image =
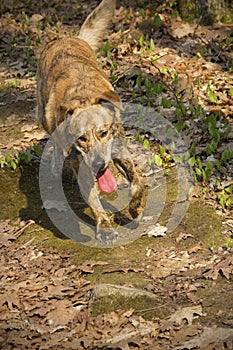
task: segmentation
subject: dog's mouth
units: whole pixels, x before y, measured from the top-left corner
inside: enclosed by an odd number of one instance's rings
[[[117,183],[115,178],[109,168],[104,168],[106,169],[100,168],[97,173],[96,177],[98,184],[99,187],[101,191],[107,193],[111,193],[115,191],[117,186]]]
[[[115,178],[109,168],[105,167],[101,167],[97,172],[96,177],[98,184],[99,187],[101,191],[107,193],[111,193],[115,191],[117,186],[117,183]],[[68,154],[69,152],[68,158],[71,159],[76,159],[77,157],[77,150],[74,146],[70,148]]]

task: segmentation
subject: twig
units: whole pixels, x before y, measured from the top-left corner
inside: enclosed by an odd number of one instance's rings
[[[193,37],[195,38],[196,36],[196,32],[199,27],[201,22],[203,18],[203,15],[200,15],[199,19],[193,33]]]
[[[156,327],[156,323],[154,326],[148,326],[141,329],[125,333],[123,333],[119,335],[113,337],[106,340],[105,341],[106,344],[112,344],[117,343],[124,340],[124,341],[131,338],[135,336],[143,336],[155,331]]]
[[[30,221],[23,227],[15,232],[14,236],[17,238],[18,238],[22,235],[26,228],[28,228],[30,225],[36,223],[32,220],[28,220]]]

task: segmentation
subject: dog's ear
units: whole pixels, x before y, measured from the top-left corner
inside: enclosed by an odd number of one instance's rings
[[[57,125],[59,125],[66,119],[68,119],[66,118],[74,113],[74,108],[72,108],[72,106],[68,108],[67,106],[63,105],[61,105],[58,112],[57,113]]]
[[[123,108],[122,103],[118,94],[112,90],[110,90],[103,92],[101,95],[96,98],[95,99],[95,104],[100,104],[105,102],[109,103],[113,105],[119,109],[122,110]]]

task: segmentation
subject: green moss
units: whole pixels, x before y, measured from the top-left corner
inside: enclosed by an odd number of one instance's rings
[[[186,214],[180,226],[174,231],[173,235],[176,235],[177,231],[183,230],[186,234],[192,234],[197,242],[197,239],[203,243],[204,247],[209,248],[213,245],[220,246],[224,243],[225,237],[222,232],[223,230],[220,216],[218,216],[213,208],[205,204],[204,201],[199,200],[191,202],[189,209]]]
[[[23,137],[24,134],[23,133],[21,130],[21,126],[14,126],[16,127],[12,127],[7,130],[6,130],[5,134],[7,135],[5,136],[13,137],[14,139],[18,139],[22,137]]]
[[[90,274],[87,278],[92,282],[95,283],[99,283],[99,282],[103,283],[112,284],[126,285],[128,284],[132,285],[137,288],[143,288],[148,284],[148,280],[143,276],[143,274],[131,272],[125,273],[123,271],[108,273],[103,273],[104,271],[109,269],[109,267],[107,266],[96,266],[94,270],[94,274]],[[115,266],[115,267],[117,271],[117,267]]]
[[[204,315],[200,320],[204,325],[206,322],[206,318],[208,318],[208,323],[211,323],[221,327],[222,325],[221,319],[224,320],[224,324],[229,318],[229,325],[232,325],[233,296],[232,281],[227,280],[219,275],[218,279],[215,281],[205,281],[205,288],[199,288],[197,294],[198,297],[202,300],[203,314]],[[218,315],[218,317],[215,316]]]
[[[113,311],[122,310],[127,310],[134,309],[133,313],[141,315],[146,319],[150,320],[154,318],[164,318],[168,316],[170,311],[168,307],[161,307],[160,303],[161,301],[160,299],[156,300],[151,299],[144,296],[128,297],[124,297],[117,294],[115,295],[108,296],[99,299],[92,303],[91,306],[92,316],[96,316],[103,313],[109,313]]]
[[[1,219],[7,219],[14,220],[18,218],[20,210],[24,205],[25,207],[27,202],[26,200],[26,196],[22,194],[22,193],[19,189],[19,179],[21,174],[19,170],[13,171],[9,169],[0,169],[0,190],[1,194],[0,199],[0,205]]]

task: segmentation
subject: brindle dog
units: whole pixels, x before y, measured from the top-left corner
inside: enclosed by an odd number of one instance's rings
[[[106,192],[115,191],[116,182],[108,166],[111,159],[121,172],[131,183],[131,191],[132,197],[128,207],[129,216],[131,220],[137,218],[142,211],[144,204],[144,188],[136,171],[134,164],[126,147],[125,133],[121,122],[120,111],[122,107],[120,98],[114,91],[112,86],[102,70],[98,67],[94,52],[99,46],[114,12],[115,0],[103,0],[99,5],[87,18],[82,26],[78,37],[62,39],[50,42],[45,48],[41,55],[38,68],[37,101],[38,119],[48,133],[54,137],[56,148],[67,152],[67,141],[72,136],[73,144],[72,148],[75,152],[75,156],[71,158],[71,164],[84,196],[91,208],[96,221],[96,239],[102,242],[109,243],[114,242],[118,236],[117,231],[113,228],[108,214],[104,211],[99,198],[99,189]],[[56,131],[59,127],[62,132],[62,137],[56,136]],[[79,172],[80,160],[86,171]]]

